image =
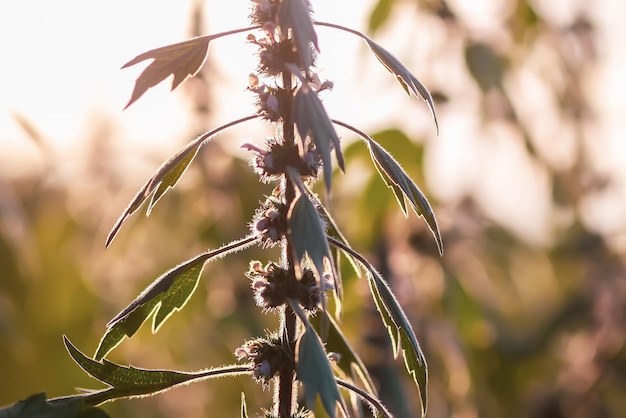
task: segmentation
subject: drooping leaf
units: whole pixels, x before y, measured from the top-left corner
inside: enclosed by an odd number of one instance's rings
[[[201,36],[192,39],[158,48],[146,52],[139,55],[124,65],[122,68],[126,68],[148,59],[153,59],[153,62],[148,65],[137,79],[135,83],[135,87],[131,97],[125,108],[127,108],[137,100],[150,88],[155,86],[172,74],[174,75],[171,89],[173,90],[190,76],[194,76],[200,69],[204,63],[208,54],[209,43],[215,36]]]
[[[169,189],[174,187],[193,159],[201,147],[209,141],[213,136],[226,129],[240,123],[259,117],[258,115],[252,115],[227,123],[200,136],[183,147],[160,166],[152,176],[137,193],[129,205],[116,222],[106,240],[105,247],[108,247],[119,231],[124,221],[129,217],[156,191],[154,196],[150,203],[146,214],[149,215],[153,207],[162,195],[166,193]]]
[[[316,92],[305,85],[301,85],[294,97],[292,113],[297,129],[302,141],[309,135],[321,156],[323,165],[325,183],[327,191],[330,193],[332,177],[332,170],[331,151],[333,147],[338,164],[342,171],[344,170],[344,162],[341,150],[339,138],[325,109],[318,97]]]
[[[64,335],[64,343],[70,355],[83,370],[96,379],[106,384],[110,387],[103,390],[91,392],[85,396],[86,404],[95,405],[114,399],[156,394],[180,384],[209,379],[214,377],[231,376],[251,373],[253,368],[249,365],[238,365],[228,366],[191,373],[167,370],[150,370],[137,368],[130,366],[126,367],[104,360],[102,362],[96,361],[86,356],[79,350]]]
[[[384,170],[376,160],[374,160],[374,164],[380,176],[383,180],[388,188],[391,188],[395,196],[396,200],[400,206],[403,213],[404,213],[405,217],[408,216],[408,211],[406,205],[406,203],[402,189],[398,185],[393,182]]]
[[[427,199],[417,186],[400,165],[384,148],[365,133],[349,124],[333,119],[332,122],[348,129],[354,132],[367,142],[371,157],[379,173],[387,185],[391,187],[405,215],[407,215],[406,205],[403,198],[406,198],[417,215],[423,217],[435,239],[439,253],[443,255],[443,244],[438,224],[433,211]]]
[[[0,409],[0,418],[109,418],[108,414],[102,410],[91,406],[86,403],[86,395],[83,394],[74,396],[47,400],[45,393],[37,393],[10,406]]]
[[[411,92],[415,95],[421,97],[427,104],[430,110],[438,133],[439,129],[435,109],[434,102],[430,93],[426,87],[410,72],[410,70],[388,51],[365,35],[362,35],[364,39],[374,54],[383,65],[393,74],[394,74],[406,92],[410,96]]]
[[[417,215],[424,218],[434,237],[440,254],[443,255],[443,244],[437,221],[428,200],[393,157],[379,144],[369,137],[367,141],[372,158],[384,179],[388,184],[392,183],[394,192],[398,196],[398,189],[400,189]],[[401,206],[406,214],[406,208],[402,204]]]
[[[422,404],[422,416],[425,416],[427,405],[427,397],[428,369],[426,361],[413,329],[406,315],[394,295],[388,284],[365,258],[355,251],[336,240],[329,238],[329,242],[351,253],[368,272],[367,277],[373,297],[384,324],[386,324],[396,357],[402,351],[406,368],[415,382],[420,393]]]
[[[313,63],[313,53],[312,46],[319,52],[318,40],[311,17],[310,6],[308,0],[282,0],[278,12],[278,24],[284,37],[287,37],[289,29],[291,29],[296,48],[302,65],[306,71]]]
[[[146,320],[154,313],[152,329],[155,333],[166,319],[184,306],[196,289],[204,264],[209,261],[243,249],[258,241],[257,237],[251,236],[227,245],[216,250],[203,253],[179,265],[160,276],[139,295],[134,301],[111,320],[107,325],[107,330],[100,343],[95,356],[96,361],[102,359],[126,337],[131,337]]]
[[[297,172],[293,168],[288,168],[288,173],[290,178],[298,187],[300,194],[293,203],[288,213],[289,237],[295,255],[298,261],[296,268],[296,273],[301,274],[301,264],[304,260],[305,254],[310,259],[317,274],[318,284],[323,293],[324,285],[323,280],[326,262],[332,267],[332,261],[330,251],[325,232],[325,226],[317,210],[309,198]],[[322,309],[326,313],[326,300],[322,296]],[[336,277],[335,271],[332,271],[333,278]]]
[[[305,326],[305,331],[298,340],[296,346],[296,370],[297,378],[304,386],[304,395],[307,405],[312,408],[318,395],[327,414],[332,418],[336,416],[335,412],[338,401],[347,417],[346,409],[338,389],[331,365],[320,339],[297,302],[289,300],[290,306],[298,316]]]

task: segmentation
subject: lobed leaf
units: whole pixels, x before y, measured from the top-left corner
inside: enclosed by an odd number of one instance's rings
[[[361,35],[379,61],[393,74],[394,74],[408,95],[410,96],[412,91],[414,95],[419,96],[426,102],[431,112],[438,134],[439,130],[435,109],[434,102],[430,93],[426,87],[410,72],[410,70],[388,51],[365,35]]]
[[[351,253],[363,266],[367,271],[368,282],[379,313],[388,330],[396,357],[402,351],[406,368],[416,384],[420,393],[422,404],[422,417],[426,415],[427,403],[427,398],[426,394],[428,381],[428,370],[427,363],[409,320],[394,295],[388,284],[365,258],[355,251],[336,240],[329,238],[331,243]]]
[[[332,176],[332,171],[331,150],[334,148],[338,164],[342,171],[344,170],[344,162],[341,150],[339,138],[325,109],[317,95],[317,93],[305,85],[301,85],[294,97],[293,104],[292,114],[301,139],[304,143],[306,137],[310,134],[312,140],[321,156],[323,165],[325,183],[327,191],[330,192]]]
[[[296,368],[297,378],[304,386],[304,395],[307,405],[312,408],[318,395],[326,412],[331,418],[335,417],[336,406],[338,401],[346,417],[346,408],[341,397],[332,369],[331,365],[320,339],[297,302],[290,300],[289,304],[299,317],[305,326],[305,331],[299,338],[296,344]]]
[[[109,416],[105,411],[92,407],[86,403],[86,395],[82,394],[69,397],[59,398],[47,400],[45,393],[37,393],[10,406],[0,409],[0,418],[103,418],[108,418]]]
[[[406,173],[395,159],[379,144],[372,139],[368,137],[367,141],[373,161],[374,161],[379,172],[387,184],[391,184],[395,194],[400,202],[399,191],[404,195],[417,215],[424,218],[432,233],[437,245],[440,255],[443,255],[443,243],[437,222],[433,211],[427,199],[417,186]],[[406,215],[406,208],[404,204],[400,204],[402,208]]]
[[[156,191],[150,203],[147,212],[148,216],[156,203],[170,188],[173,188],[193,160],[200,148],[214,136],[224,130],[237,124],[259,117],[258,115],[252,115],[230,122],[208,132],[198,137],[182,148],[161,165],[152,176],[137,193],[129,205],[116,222],[108,236],[105,243],[105,247],[108,247],[119,231],[124,221],[129,217]]]
[[[308,0],[283,0],[279,6],[278,15],[278,24],[284,37],[287,38],[289,29],[292,29],[292,35],[296,45],[296,49],[301,62],[305,70],[312,66],[313,62],[313,53],[311,45],[319,52],[317,36],[312,21],[310,8]]]
[[[79,366],[87,373],[98,380],[106,384],[110,387],[103,390],[91,392],[85,396],[86,403],[90,405],[97,405],[114,399],[156,394],[181,384],[204,380],[215,377],[232,376],[252,373],[251,365],[236,365],[204,370],[200,372],[191,373],[167,370],[150,370],[123,366],[104,360],[102,362],[96,361],[86,356],[71,343],[68,338],[64,336],[64,343],[70,355]]]
[[[153,59],[153,62],[148,65],[136,80],[134,89],[130,99],[125,108],[126,109],[137,100],[150,88],[155,86],[172,74],[174,75],[171,90],[173,90],[189,77],[195,75],[200,69],[204,63],[208,54],[209,43],[215,36],[201,36],[192,39],[158,48],[146,52],[139,55],[125,64],[122,68],[126,68],[148,59]]]
[[[196,288],[205,263],[228,254],[245,248],[258,241],[257,237],[251,236],[222,247],[217,250],[203,253],[169,270],[154,281],[129,305],[111,320],[107,325],[107,330],[100,343],[94,358],[100,361],[126,337],[132,337],[141,325],[154,313],[152,329],[156,333],[167,318],[184,307]]]

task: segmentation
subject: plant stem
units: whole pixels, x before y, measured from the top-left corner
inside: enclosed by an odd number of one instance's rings
[[[276,380],[274,404],[276,415],[281,418],[290,418],[295,408],[295,389],[294,380],[295,374],[295,360],[281,365]],[[285,347],[295,357],[295,343],[297,339],[297,316],[287,303],[281,311],[281,333]],[[287,144],[295,142],[295,135],[294,124],[290,110],[291,106],[286,106],[287,110],[283,113],[280,125],[283,143]],[[284,175],[281,186],[286,205],[290,207],[296,197],[295,188],[288,176]],[[292,247],[288,237],[283,247],[283,259],[289,271],[295,275],[295,271]],[[282,80],[283,88],[288,91],[292,91],[292,74],[288,69],[282,72]]]

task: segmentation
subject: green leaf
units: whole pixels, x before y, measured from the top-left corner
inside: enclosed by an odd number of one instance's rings
[[[152,176],[137,193],[129,205],[116,222],[106,240],[105,247],[108,247],[119,231],[123,222],[141,207],[141,206],[153,192],[156,192],[148,207],[147,216],[161,196],[166,193],[169,189],[174,187],[180,178],[194,158],[200,148],[218,133],[237,124],[259,117],[258,115],[252,115],[227,123],[200,136],[182,148],[161,165]]]
[[[10,406],[0,409],[0,418],[109,418],[108,414],[102,410],[87,405],[86,400],[86,395],[78,395],[70,397],[59,398],[47,400],[45,393],[39,393],[33,395]]]
[[[401,209],[405,216],[408,216],[408,212],[405,200],[404,195],[401,188],[393,182],[384,170],[376,160],[374,160],[374,164],[380,176],[383,180],[388,188],[391,188],[399,205],[400,205]]]
[[[324,294],[324,284],[325,260],[327,261],[334,281],[338,276],[334,270],[330,250],[326,236],[324,224],[317,210],[309,198],[297,172],[292,167],[288,167],[288,175],[298,188],[300,192],[299,196],[293,202],[288,213],[289,238],[292,245],[294,254],[298,261],[296,265],[296,272],[301,278],[302,272],[302,265],[306,254],[311,261],[317,274],[318,286],[322,295],[321,299],[322,311],[327,312],[327,303]]]
[[[161,180],[158,188],[155,193],[154,193],[146,211],[146,216],[149,216],[155,204],[169,189],[174,187],[180,178],[184,173],[197,154],[200,147],[196,146],[183,153],[175,164],[174,163]]]
[[[431,94],[427,89],[410,71],[410,70],[388,51],[365,35],[361,35],[377,58],[390,72],[394,74],[406,92],[410,96],[411,92],[415,95],[421,97],[427,104],[430,110],[438,132],[439,130],[434,104]]]
[[[375,302],[382,319],[388,330],[396,357],[402,351],[406,368],[415,382],[420,393],[422,404],[422,416],[425,416],[427,405],[428,368],[427,363],[409,320],[394,295],[388,284],[365,258],[352,249],[329,237],[331,243],[351,253],[363,266],[367,271],[368,282]]]
[[[366,137],[372,158],[379,172],[387,184],[391,184],[395,194],[400,202],[399,190],[409,202],[416,214],[424,218],[434,237],[440,254],[443,255],[443,244],[437,221],[428,200],[394,158],[379,144],[369,137]],[[402,208],[406,215],[406,207],[401,203]]]
[[[258,241],[257,237],[251,236],[227,245],[219,249],[201,254],[179,265],[160,276],[137,297],[134,301],[111,320],[107,325],[107,330],[100,343],[95,356],[96,361],[102,359],[126,337],[131,337],[145,321],[155,312],[152,329],[155,333],[168,317],[183,307],[196,289],[203,267],[206,262],[247,247]]]
[[[304,145],[305,138],[310,134],[312,140],[321,156],[323,165],[325,183],[327,191],[330,192],[332,177],[332,172],[331,149],[334,148],[338,164],[342,171],[344,170],[344,162],[340,144],[339,138],[325,109],[318,97],[316,92],[305,85],[301,85],[294,97],[292,113],[299,134]]]
[[[308,0],[283,0],[280,4],[278,12],[278,23],[284,38],[287,38],[289,29],[292,29],[292,34],[301,63],[305,70],[312,66],[313,62],[313,55],[311,45],[319,51],[318,41],[311,17],[310,6]]]
[[[90,375],[100,381],[107,384],[110,388],[99,391],[91,392],[85,396],[86,404],[97,405],[114,399],[156,394],[183,383],[205,380],[213,377],[232,376],[252,373],[251,365],[236,365],[204,370],[200,372],[190,373],[167,370],[153,370],[141,369],[130,366],[126,367],[104,360],[100,362],[89,358],[80,351],[64,336],[64,343],[70,355],[79,366]]]
[[[204,63],[208,54],[209,43],[215,36],[203,36],[151,50],[139,55],[124,65],[123,69],[149,59],[155,60],[148,65],[136,80],[134,89],[130,99],[125,108],[127,108],[137,100],[150,88],[155,86],[173,73],[174,77],[171,89],[173,90],[185,80],[189,77],[193,76],[197,73]]]
[[[335,412],[338,401],[345,414],[346,409],[340,394],[332,369],[331,365],[320,339],[297,302],[290,300],[289,304],[299,317],[305,326],[305,331],[298,340],[296,346],[296,368],[297,378],[304,386],[304,394],[305,400],[309,408],[312,408],[318,395],[327,414],[332,418],[336,416]]]

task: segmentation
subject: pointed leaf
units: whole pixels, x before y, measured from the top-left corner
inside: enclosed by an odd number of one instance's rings
[[[215,37],[209,36],[202,36],[181,42],[151,50],[139,55],[132,60],[125,64],[122,68],[126,68],[148,59],[153,59],[154,61],[148,65],[137,79],[135,83],[135,87],[131,97],[125,108],[127,108],[137,100],[150,88],[155,86],[172,74],[174,75],[171,89],[173,90],[187,78],[196,74],[204,63],[208,54],[209,42]]]
[[[308,86],[304,85],[299,88],[294,97],[292,112],[297,129],[302,141],[309,135],[321,156],[323,165],[325,183],[327,191],[330,192],[332,176],[332,172],[331,149],[334,148],[338,164],[342,171],[344,171],[344,162],[340,144],[339,138],[325,109],[318,97],[316,92],[311,89]]]
[[[98,380],[111,386],[107,389],[93,392],[86,396],[87,404],[96,405],[113,399],[147,395],[158,393],[180,384],[203,380],[214,377],[227,376],[232,376],[252,373],[251,365],[236,365],[204,370],[200,372],[190,373],[167,370],[149,370],[122,366],[105,360],[99,362],[89,358],[80,351],[64,336],[64,342],[67,350],[76,363],[87,373]]]
[[[174,188],[180,178],[184,173],[197,154],[200,147],[196,146],[181,155],[177,162],[173,165],[171,167],[163,177],[160,182],[159,186],[155,193],[154,193],[146,211],[146,216],[149,216],[155,204],[170,188]]]
[[[295,255],[300,262],[304,261],[304,256],[308,255],[314,266],[319,279],[321,280],[325,271],[325,259],[331,265],[331,258],[330,251],[326,237],[325,226],[317,210],[309,198],[303,185],[299,178],[298,174],[293,169],[289,169],[288,172],[291,179],[296,184],[300,191],[300,195],[294,201],[288,213],[289,234]]]
[[[259,238],[251,236],[235,242],[216,250],[201,254],[179,265],[160,276],[137,297],[134,301],[111,320],[107,325],[107,330],[100,343],[95,356],[96,361],[102,359],[126,337],[131,337],[145,321],[155,312],[152,329],[155,333],[167,318],[184,306],[196,289],[204,264],[208,261],[245,248],[256,242]]]
[[[278,23],[284,38],[287,38],[289,29],[292,29],[292,34],[301,63],[305,70],[312,66],[313,62],[313,55],[311,45],[319,51],[317,37],[311,17],[310,6],[308,0],[283,0],[279,6],[278,15]]]
[[[160,166],[152,176],[137,193],[127,208],[116,222],[106,240],[105,247],[108,247],[119,231],[124,221],[129,217],[157,190],[155,195],[148,207],[147,215],[149,215],[152,209],[161,196],[166,193],[169,188],[173,188],[194,158],[200,148],[218,133],[237,124],[259,117],[258,115],[252,115],[227,123],[200,136],[183,147]]]
[[[0,418],[109,418],[108,414],[102,410],[87,405],[85,395],[78,395],[69,397],[46,400],[46,393],[37,393],[10,406],[0,409]]]
[[[331,365],[320,339],[297,302],[289,300],[289,304],[299,317],[305,326],[305,331],[300,337],[297,342],[296,349],[296,368],[297,378],[304,386],[304,395],[307,405],[312,408],[318,395],[327,414],[332,418],[336,416],[335,412],[338,401],[345,414],[346,409],[338,389]]]
[[[401,190],[404,196],[409,202],[416,214],[424,218],[434,237],[440,254],[443,254],[443,243],[437,222],[433,211],[427,199],[398,163],[380,144],[368,137],[367,141],[372,158],[384,179],[387,183],[391,182],[396,186],[392,188],[397,197],[397,188]],[[402,204],[403,210],[406,208]],[[387,175],[383,177],[382,173]]]
[[[376,160],[374,160],[375,166],[380,176],[388,187],[391,188],[401,209],[405,216],[408,216],[408,212],[404,196],[402,189],[398,186],[392,181],[384,170]]]
[[[427,89],[410,71],[410,70],[388,51],[365,35],[361,35],[378,59],[390,72],[394,74],[402,86],[409,96],[411,92],[415,95],[421,97],[427,104],[430,110],[438,132],[439,131],[434,102],[430,93]]]
[[[416,384],[420,393],[422,404],[422,417],[426,415],[427,403],[427,397],[428,369],[426,361],[409,320],[395,297],[388,284],[365,258],[352,249],[329,237],[329,242],[349,252],[361,263],[368,273],[368,282],[375,302],[382,319],[388,330],[396,357],[402,351],[406,367]]]

